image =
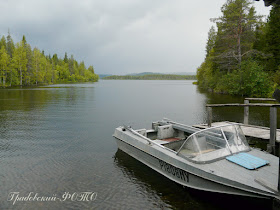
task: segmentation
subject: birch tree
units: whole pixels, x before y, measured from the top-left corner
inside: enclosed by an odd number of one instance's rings
[[[18,42],[20,43],[17,43],[15,48],[12,61],[13,63],[14,68],[17,69],[19,76],[20,84],[22,87],[23,83],[24,82],[22,82],[25,76],[27,69],[27,60],[25,47],[23,42]]]
[[[2,46],[0,52],[0,68],[1,76],[3,80],[3,87],[5,87],[6,83],[7,74],[9,61],[9,55],[8,55],[6,50],[4,46]]]

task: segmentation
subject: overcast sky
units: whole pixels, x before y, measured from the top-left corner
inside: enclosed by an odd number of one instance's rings
[[[213,23],[208,19],[221,16],[220,8],[227,0],[202,0],[198,1],[190,0],[0,0],[0,35],[7,35],[8,28],[14,41],[18,42],[25,35],[28,43],[32,46],[44,50],[47,55],[57,53],[59,57],[63,58],[66,51],[70,57],[72,53],[78,61],[85,61],[86,66],[93,65],[97,74],[122,74],[140,72],[161,72],[165,73],[178,72],[195,72],[198,66],[203,62],[205,54],[205,46],[209,29]],[[253,3],[260,15],[268,15],[270,8],[264,7],[263,1]]]

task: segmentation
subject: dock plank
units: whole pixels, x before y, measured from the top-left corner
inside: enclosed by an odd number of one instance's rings
[[[247,125],[240,123],[239,123],[243,132],[245,136],[258,138],[260,139],[269,140],[270,138],[270,129],[267,127],[258,126],[252,125]],[[232,122],[228,122],[224,121],[226,122],[216,122],[212,123],[212,127],[222,125],[226,123],[234,123]],[[199,125],[193,125],[193,127],[198,128],[208,128],[208,125],[206,124],[201,124]],[[280,129],[277,129],[276,140],[276,142],[280,143]]]

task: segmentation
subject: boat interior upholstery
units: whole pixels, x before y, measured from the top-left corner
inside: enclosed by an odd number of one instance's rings
[[[156,128],[151,130],[141,129],[137,130],[138,133],[152,140],[153,140],[157,143],[161,144],[175,151],[177,150],[181,147],[183,143],[190,134],[185,132],[184,131],[173,128],[173,126],[169,124],[170,125],[161,125],[154,127]]]

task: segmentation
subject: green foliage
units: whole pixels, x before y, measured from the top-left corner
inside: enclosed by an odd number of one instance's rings
[[[7,47],[7,53],[8,53],[11,58],[14,51],[15,47],[15,46],[10,34],[9,30],[8,32],[7,41],[6,49]]]
[[[209,55],[211,51],[214,47],[215,45],[217,34],[215,30],[214,26],[212,26],[209,31],[208,34],[208,38],[206,46],[206,57],[209,56]]]
[[[12,57],[12,67],[16,69],[18,72],[19,81],[20,81],[19,85],[23,86],[23,80],[25,80],[27,75],[26,73],[27,69],[27,63],[26,50],[24,46],[24,42],[22,41],[18,43],[17,42],[15,50]]]
[[[243,61],[241,65],[241,70],[235,70],[232,72],[222,76],[222,77],[217,84],[214,91],[221,92],[226,92],[232,95],[237,95],[257,97],[267,97],[272,91],[272,87],[273,85],[270,79],[268,73],[264,72],[263,67],[255,61],[250,60],[246,61]]]
[[[87,69],[84,62],[77,63],[72,54],[69,60],[66,52],[64,59],[58,58],[57,54],[45,56],[43,50],[42,52],[37,48],[32,49],[30,45],[27,43],[25,35],[23,36],[22,41],[15,45],[9,33],[8,32],[7,41],[3,35],[0,41],[0,87],[13,86],[20,85],[20,86],[44,84],[48,84],[68,82],[94,82],[99,80],[98,75],[95,74],[93,66],[91,66]]]
[[[249,0],[227,0],[222,9],[223,16],[215,19],[218,31],[215,35],[213,28],[211,28],[208,34],[208,41],[206,47],[207,54],[205,60],[197,70],[198,85],[202,88],[207,90],[211,90],[215,92],[246,96],[263,97],[270,97],[275,87],[280,86],[280,11],[280,7],[275,5],[271,11],[270,16],[267,23],[261,22],[260,16],[256,16],[254,8]]]
[[[206,89],[214,89],[216,85],[216,79],[217,75],[216,74],[220,72],[215,73],[213,70],[214,69],[213,66],[214,65],[210,57],[207,57],[205,60],[197,70],[197,74],[198,84],[201,88]]]
[[[275,4],[271,10],[270,13],[268,20],[267,25],[266,31],[264,39],[266,44],[263,50],[264,52],[272,54],[272,55],[268,60],[268,66],[269,70],[274,71],[278,70],[277,69],[280,64],[280,5]]]
[[[2,83],[5,88],[8,71],[8,66],[10,61],[9,56],[6,51],[5,46],[2,45],[0,52],[0,84]],[[3,79],[3,84],[2,82]]]
[[[6,50],[7,42],[6,44],[6,39],[3,35],[0,41],[0,50],[3,46]]]
[[[194,75],[181,75],[163,74],[146,74],[148,75],[134,76],[130,75],[120,76],[115,75],[111,76],[108,76],[101,79],[110,80],[195,80],[196,78],[196,76]]]
[[[279,65],[278,69],[274,75],[274,82],[278,85],[276,86],[280,86],[280,67]]]

